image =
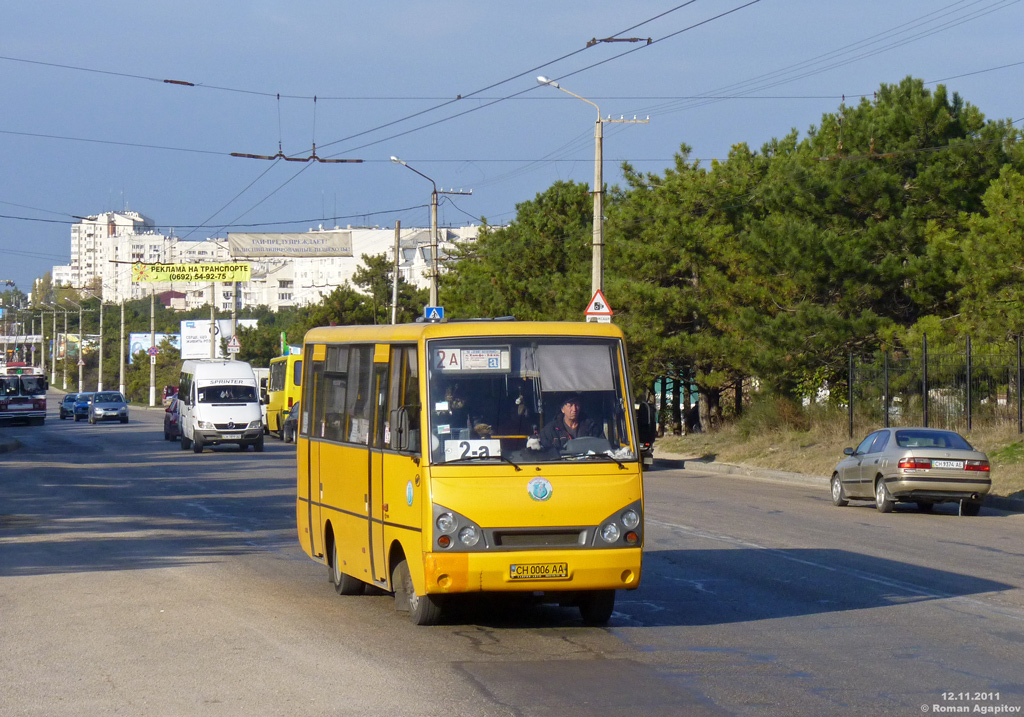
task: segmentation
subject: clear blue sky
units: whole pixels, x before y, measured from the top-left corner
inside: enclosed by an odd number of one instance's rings
[[[598,104],[603,115],[651,117],[648,125],[605,126],[605,182],[621,185],[620,161],[627,160],[643,171],[662,173],[685,142],[699,159],[723,158],[734,143],[757,148],[770,139],[817,124],[823,114],[908,75],[948,86],[993,119],[1024,119],[1022,94],[1024,5],[1020,0],[926,0],[837,2],[817,0],[586,1],[340,3],[336,0],[144,3],[108,0],[81,2],[5,2],[0,42],[0,279],[13,279],[24,292],[53,265],[68,263],[72,217],[128,208],[185,238],[223,237],[229,231],[303,231],[314,226],[428,226],[431,183],[389,160],[395,154],[445,188],[473,190],[473,195],[443,200],[439,216],[443,225],[511,221],[517,205],[561,179],[592,184],[595,109],[552,88],[537,85],[539,74]],[[315,140],[319,157],[364,159],[362,164],[275,162],[230,157],[235,152],[308,156]],[[644,38],[643,43],[586,43],[609,37]]]

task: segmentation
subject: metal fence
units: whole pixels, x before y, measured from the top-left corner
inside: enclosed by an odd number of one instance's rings
[[[880,352],[867,358],[850,355],[848,383],[850,436],[854,437],[855,423],[877,426],[927,426],[969,432],[977,425],[1016,421],[1018,432],[1024,433],[1024,401],[1021,394],[1022,376],[1021,339],[1014,344],[988,344],[980,348],[974,347],[968,337],[961,351],[950,353],[929,353],[926,335],[919,349],[901,353]]]

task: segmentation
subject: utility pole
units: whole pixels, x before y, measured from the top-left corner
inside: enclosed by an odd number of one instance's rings
[[[398,289],[400,240],[400,231],[401,221],[396,221],[395,229],[394,248],[394,268],[393,277],[392,298],[391,325],[397,324],[397,311]]]
[[[396,156],[391,156],[391,162],[402,165],[431,182],[432,186],[431,204],[430,263],[430,290],[428,302],[430,306],[438,306],[438,247],[437,222],[438,196],[442,194],[447,195],[461,195],[468,196],[472,195],[472,191],[438,190],[436,184],[433,179],[412,167]]]
[[[122,396],[126,396],[125,375],[125,327],[124,298],[122,293],[121,303],[120,322],[119,367],[119,388]]]
[[[99,343],[98,368],[97,391],[103,391],[103,300],[100,296],[99,301]]]
[[[153,408],[156,404],[156,391],[155,376],[156,372],[155,355],[150,354],[150,375],[149,398],[149,406]],[[155,290],[151,290],[151,319],[150,323],[151,333],[151,348],[156,348],[155,335]]]
[[[216,348],[215,344],[216,332],[215,305],[216,297],[215,299],[216,283],[211,281],[210,289],[211,293],[210,302],[210,350],[209,357],[212,359],[216,357]]]
[[[635,117],[630,120],[621,117],[616,120],[610,117],[602,118],[600,110],[597,104],[562,87],[556,82],[540,75],[537,79],[539,84],[548,85],[591,105],[598,111],[595,127],[595,177],[593,191],[592,283],[591,296],[596,296],[597,292],[603,290],[603,198],[604,194],[603,181],[603,123],[644,124],[649,123],[649,119],[639,120]],[[623,41],[640,41],[642,38],[631,38]],[[593,41],[596,42],[605,42],[610,40]]]

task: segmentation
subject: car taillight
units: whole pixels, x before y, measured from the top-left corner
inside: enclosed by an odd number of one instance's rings
[[[989,462],[985,460],[967,460],[965,466],[965,471],[971,471],[990,472],[990,467]]]
[[[904,458],[900,460],[898,465],[899,469],[907,470],[926,469],[931,469],[932,464],[930,459],[918,458]]]

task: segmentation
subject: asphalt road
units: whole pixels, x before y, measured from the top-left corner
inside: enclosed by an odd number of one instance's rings
[[[198,455],[162,441],[161,413],[135,409],[128,425],[48,421],[45,426],[4,428],[22,447],[0,456],[0,715],[449,715],[910,715],[952,706],[1024,708],[1024,515],[984,508],[978,518],[960,518],[949,505],[928,516],[906,508],[884,516],[868,505],[834,508],[823,488],[661,468],[647,474],[645,565],[640,590],[620,594],[609,628],[583,628],[576,610],[493,598],[466,599],[439,628],[417,628],[382,594],[342,598],[328,585],[326,570],[300,553],[294,533],[294,449],[271,438],[261,454],[224,447]]]

